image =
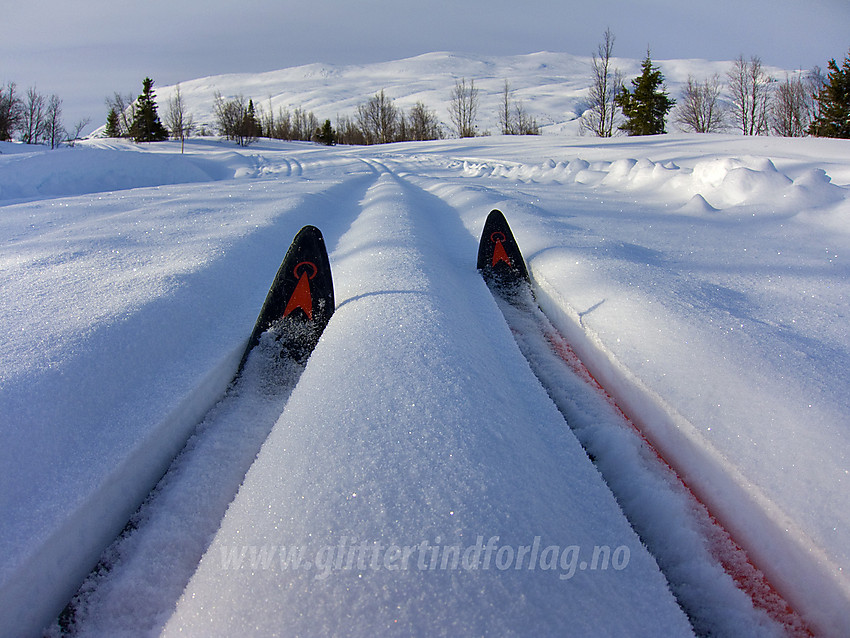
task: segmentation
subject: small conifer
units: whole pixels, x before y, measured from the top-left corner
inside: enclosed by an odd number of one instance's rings
[[[320,143],[329,146],[336,144],[336,133],[333,128],[329,119],[326,119],[322,127],[316,130],[315,139]]]
[[[812,135],[824,137],[843,138],[850,139],[850,54],[847,55],[840,69],[834,58],[828,63],[828,81],[816,97],[819,107],[819,114],[811,124],[808,132]]]
[[[110,108],[107,118],[105,131],[104,133],[105,137],[112,138],[116,138],[121,136],[119,115],[114,108]]]
[[[153,86],[153,79],[145,78],[143,82],[143,92],[136,100],[130,132],[130,136],[137,142],[149,142],[162,141],[168,139],[168,132],[162,124],[157,113],[157,108]]]
[[[626,120],[619,128],[625,131],[630,135],[651,135],[664,133],[666,116],[669,111],[675,104],[675,100],[670,99],[664,88],[664,77],[660,70],[652,65],[649,50],[642,66],[642,74],[636,78],[632,80],[632,92],[623,86],[615,99],[615,104],[621,108]]]

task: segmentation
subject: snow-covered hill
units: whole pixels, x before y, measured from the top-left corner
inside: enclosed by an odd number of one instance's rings
[[[158,634],[162,629],[202,631],[213,616],[236,632],[248,626],[366,634],[396,625],[404,632],[483,633],[491,629],[614,634],[626,623],[636,634],[688,634],[667,582],[692,621],[723,636],[781,635],[780,629],[751,607],[728,576],[695,557],[702,538],[681,520],[674,497],[621,459],[619,441],[603,413],[578,399],[566,423],[532,374],[474,266],[482,220],[494,206],[506,212],[528,261],[542,307],[592,370],[819,635],[850,634],[850,466],[850,337],[850,146],[847,141],[678,135],[605,140],[550,135],[523,139],[499,137],[355,148],[265,142],[243,149],[212,139],[147,146],[102,139],[54,152],[0,145],[0,316],[0,635],[35,635],[55,618],[100,559],[113,570],[87,581],[76,604],[80,635]],[[271,279],[294,233],[309,222],[324,230],[338,291],[338,312],[297,385],[269,398],[243,394],[222,400]],[[392,570],[330,570],[326,578],[264,569],[260,555],[240,569],[221,564],[251,548],[388,546],[475,548],[478,535],[517,554],[538,536],[546,546],[620,549],[620,569],[569,572],[569,555],[557,570],[414,570],[396,579]],[[136,532],[103,553],[166,469],[172,467],[156,498],[135,519]],[[593,449],[604,483],[577,445],[570,428]],[[639,541],[620,511],[645,513]],[[192,436],[181,462],[169,464]]]
[[[480,103],[478,125],[481,132],[499,133],[498,115],[506,79],[513,91],[512,99],[522,101],[524,107],[546,132],[578,132],[576,120],[586,108],[587,93],[591,80],[590,57],[551,52],[512,56],[481,56],[444,52],[436,52],[396,61],[363,65],[313,64],[257,74],[227,74],[185,81],[179,85],[188,111],[194,115],[196,123],[207,125],[208,130],[214,130],[213,103],[216,91],[226,98],[240,96],[252,99],[258,108],[276,113],[281,109],[311,111],[321,120],[354,115],[358,106],[383,89],[399,108],[407,110],[420,100],[436,113],[448,132],[452,130],[449,109],[451,92],[457,80],[474,80],[479,91]],[[700,80],[717,74],[723,77],[732,63],[701,60],[656,60],[664,74],[670,94],[677,98],[689,74]],[[612,62],[628,78],[639,74],[641,60],[618,58]],[[161,108],[173,94],[173,85],[156,88]],[[776,78],[784,77],[784,71],[771,68]]]

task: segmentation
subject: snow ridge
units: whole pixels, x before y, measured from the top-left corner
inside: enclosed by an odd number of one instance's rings
[[[410,196],[397,178],[383,172],[363,200],[363,212],[331,253],[341,301],[302,377],[164,631],[164,636],[189,631],[222,635],[250,628],[258,635],[321,632],[369,636],[397,628],[406,633],[522,635],[532,624],[542,633],[585,632],[623,633],[637,624],[680,636],[691,633],[654,563],[625,522],[612,498],[557,412],[526,367],[485,286],[473,269],[459,267],[468,242],[448,216],[425,217],[415,211],[426,195]],[[600,542],[630,549],[628,569],[575,572],[576,582],[505,560],[538,535],[544,546],[592,547]],[[326,570],[285,570],[260,564],[223,569],[222,559],[244,545],[260,548],[304,547]],[[493,561],[469,569],[442,562],[447,547],[474,548],[478,537],[498,545]],[[618,615],[590,614],[578,588],[595,592],[596,604],[617,607]],[[405,562],[404,548],[442,549],[438,563],[421,553]],[[351,547],[387,549],[362,563]],[[326,548],[347,549],[330,563],[320,560]],[[368,387],[351,370],[367,371]],[[577,505],[584,513],[580,519],[568,514]],[[314,397],[324,387],[322,402]]]

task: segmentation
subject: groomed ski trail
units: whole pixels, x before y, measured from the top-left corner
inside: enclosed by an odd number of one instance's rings
[[[434,222],[442,231],[449,231],[458,236],[451,239],[458,242],[458,246],[452,249],[452,254],[460,256],[471,246],[473,250],[477,237],[473,237],[476,229],[476,219],[482,220],[490,206],[498,206],[510,211],[515,207],[520,210],[527,208],[532,195],[506,195],[503,189],[482,188],[478,185],[472,188],[459,186],[457,182],[439,184],[437,179],[397,173],[394,178],[398,187],[404,188],[405,200],[415,201],[418,209],[423,208],[435,211],[440,210],[440,215],[434,215]],[[702,586],[709,585],[705,595],[707,604],[705,609],[701,610],[702,617],[709,620],[708,625],[715,629],[730,628],[733,632],[737,618],[745,625],[753,620],[751,616],[747,616],[746,603],[740,600],[733,600],[731,607],[735,610],[725,618],[717,619],[714,612],[729,604],[728,583],[720,583],[717,574],[707,574]],[[563,318],[559,313],[568,314],[576,312],[569,308],[561,308],[563,301],[558,298],[556,292],[546,288],[546,280],[541,278],[545,291],[543,302],[548,312],[555,310],[552,316],[560,319],[559,326],[563,330]],[[605,447],[606,441],[615,451],[611,455],[616,466],[628,444],[614,440],[618,437],[610,433],[597,437],[596,443]],[[393,173],[394,165],[391,159],[383,158],[380,160],[367,160],[370,174],[374,176],[380,173]],[[659,542],[664,543],[672,534],[679,533],[687,536],[692,530],[666,530],[656,530]],[[582,425],[582,412],[592,414],[594,410],[585,404],[577,409],[574,421]],[[675,579],[675,566],[672,573],[663,556],[657,556],[671,582]],[[686,553],[689,549],[688,543],[676,543],[671,553]],[[628,497],[646,505],[646,498],[640,494],[641,487],[637,485],[635,493]],[[579,436],[598,461],[604,455],[593,453],[592,442],[588,443],[579,431]],[[324,230],[325,225],[314,217],[304,217],[302,221],[320,224]],[[455,220],[459,216],[470,238],[466,237]],[[614,471],[619,473],[626,483],[630,478],[620,468],[614,467]],[[347,186],[338,191],[342,196],[352,195]],[[687,563],[683,563],[683,573],[691,578],[695,572],[687,572]],[[315,196],[325,201],[326,193],[320,193]],[[472,252],[464,257],[472,264]],[[329,221],[333,219],[333,215],[322,215]],[[688,519],[688,512],[682,512],[681,516]],[[772,630],[768,626],[765,631],[768,636]],[[342,225],[336,237],[346,228]],[[276,417],[271,411],[269,415],[272,420]],[[410,171],[409,163],[403,169]],[[464,201],[465,205],[458,205],[458,201]],[[370,185],[375,183],[375,178],[370,180]],[[438,204],[438,195],[443,204]],[[161,616],[163,623],[166,616]],[[688,586],[695,583],[684,583]],[[467,245],[461,249],[461,244]],[[315,211],[321,210],[316,206]],[[291,167],[288,174],[292,174]],[[581,344],[586,348],[588,344]]]
[[[690,635],[690,628],[655,564],[621,514],[613,498],[522,357],[487,288],[474,269],[474,238],[464,232],[455,212],[424,192],[417,197],[394,174],[384,173],[362,202],[363,211],[331,253],[339,306],[303,374],[166,627],[165,635],[186,631],[223,635],[250,629],[258,635],[343,632],[349,635],[372,635],[392,630],[408,634],[525,634],[532,628],[544,634],[615,635],[639,628],[647,634]],[[603,544],[630,554],[628,569],[577,570],[541,569],[528,558],[535,536],[546,548],[574,547],[590,561],[594,546]],[[485,541],[499,546],[487,551],[487,567],[465,569],[439,563],[452,547],[472,548]],[[295,547],[305,548],[312,561],[286,571],[277,559]],[[264,561],[239,564],[240,547],[264,551]],[[365,559],[362,553],[383,549],[384,562]]]
[[[809,628],[730,534],[622,410],[615,399],[588,370],[563,337],[532,300],[524,312],[497,298],[496,300],[529,364],[599,469],[629,519],[659,563],[679,601],[698,633],[734,638],[744,626],[753,636],[812,636]],[[472,215],[469,206],[455,210],[452,202],[487,199],[506,203],[502,194],[486,189],[464,189],[440,184],[435,180],[404,174],[407,192],[432,209],[448,205],[461,220],[486,216],[487,207]],[[679,526],[662,529],[654,522],[663,510],[663,520],[677,519]],[[388,172],[394,169],[392,159],[376,164]],[[653,504],[659,491],[666,497]],[[482,224],[476,224],[479,236]]]

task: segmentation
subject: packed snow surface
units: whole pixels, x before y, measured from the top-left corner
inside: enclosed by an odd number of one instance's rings
[[[541,306],[599,379],[642,426],[816,631],[832,637],[850,634],[850,336],[850,144],[844,141],[668,135],[642,139],[486,138],[354,148],[263,142],[244,149],[211,140],[143,146],[101,140],[53,153],[0,146],[0,274],[3,338],[0,342],[0,624],[3,636],[37,632],[54,619],[192,434],[203,454],[185,452],[184,473],[222,493],[215,525],[187,551],[174,550],[186,573],[150,630],[238,626],[248,613],[259,633],[288,622],[296,631],[350,630],[367,634],[395,625],[428,633],[551,630],[617,634],[619,623],[640,634],[688,634],[688,626],[656,567],[518,350],[496,304],[474,270],[478,235],[491,207],[504,211],[529,264]],[[242,399],[254,416],[246,417],[228,386],[271,280],[293,235],[308,222],[324,231],[337,285],[338,310],[296,386],[277,395]],[[537,537],[542,547],[626,548],[606,571],[516,570],[519,551]],[[413,564],[474,547],[493,541],[491,570],[337,569],[334,559],[355,563],[383,544],[382,560]],[[298,544],[325,558],[312,569],[280,573],[277,551]],[[219,476],[202,462],[238,445],[240,459]],[[232,433],[204,445],[200,434],[228,422]],[[180,495],[180,471],[170,472],[168,499]],[[580,584],[589,612],[570,600]],[[236,444],[241,425],[253,429],[248,443]]]

